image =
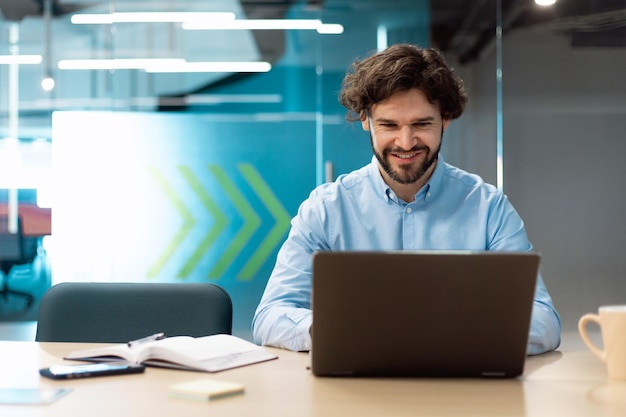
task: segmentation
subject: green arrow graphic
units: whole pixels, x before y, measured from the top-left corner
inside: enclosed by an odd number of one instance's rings
[[[183,223],[179,230],[177,231],[156,261],[149,270],[147,274],[148,278],[153,278],[157,276],[178,247],[188,234],[195,224],[195,220],[190,212],[183,203],[174,190],[174,189],[157,169],[156,167],[149,167],[150,172],[174,207],[179,213],[183,219]]]
[[[242,280],[251,280],[275,247],[279,243],[290,226],[290,216],[283,206],[256,170],[251,164],[239,164],[238,167],[242,174],[269,211],[276,222],[273,227],[240,272],[239,278]]]
[[[244,224],[238,232],[232,239],[229,245],[214,267],[209,273],[209,278],[219,278],[230,265],[246,244],[250,239],[261,223],[259,216],[254,211],[243,196],[220,167],[213,165],[208,167],[209,169],[235,206],[238,212],[244,220]]]
[[[201,183],[190,168],[185,166],[180,166],[179,169],[183,176],[190,185],[192,189],[198,196],[204,206],[214,219],[214,223],[209,231],[204,237],[191,256],[178,273],[178,278],[187,278],[200,261],[205,253],[227,226],[228,219],[222,212],[204,188]]]

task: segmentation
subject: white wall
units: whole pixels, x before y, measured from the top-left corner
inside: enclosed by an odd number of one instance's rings
[[[626,180],[626,86],[626,48],[570,48],[567,37],[530,31],[507,33],[503,41],[504,190],[525,221],[530,240],[543,255],[542,274],[562,317],[564,330],[574,330],[582,313],[596,310],[599,305],[618,303],[626,304],[626,194],[621,186]],[[447,159],[495,183],[496,110],[495,49],[479,62],[459,69],[471,91],[468,110],[450,131],[446,139]]]

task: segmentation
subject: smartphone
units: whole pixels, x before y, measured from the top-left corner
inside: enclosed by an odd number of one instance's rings
[[[96,363],[73,365],[54,365],[47,368],[40,369],[39,374],[47,378],[54,379],[68,379],[114,375],[137,373],[141,373],[145,371],[145,366],[140,364],[134,364],[126,362],[109,362],[105,363]]]

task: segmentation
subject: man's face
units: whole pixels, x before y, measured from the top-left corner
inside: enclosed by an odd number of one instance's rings
[[[416,191],[428,181],[435,165],[441,145],[443,131],[447,128],[450,120],[442,120],[438,106],[429,102],[421,90],[417,89],[413,89],[396,93],[387,99],[372,106],[369,116],[364,114],[361,120],[363,129],[370,132],[372,149],[382,169],[386,181],[393,189],[393,182],[403,185],[413,185],[417,187]]]

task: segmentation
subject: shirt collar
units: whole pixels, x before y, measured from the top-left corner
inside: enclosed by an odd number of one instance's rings
[[[440,152],[435,169],[429,180],[420,190],[415,197],[416,201],[421,198],[427,200],[433,197],[433,192],[437,192],[441,187],[445,163],[442,155]],[[379,169],[378,161],[374,155],[370,164],[370,173],[376,184],[376,186],[379,190],[385,201],[389,202],[390,200],[400,204],[400,201],[393,190],[386,184]]]

